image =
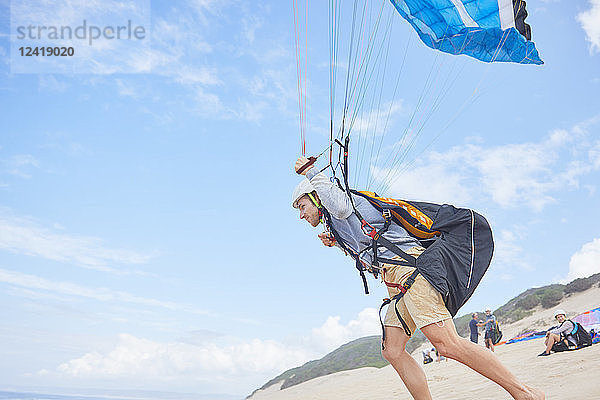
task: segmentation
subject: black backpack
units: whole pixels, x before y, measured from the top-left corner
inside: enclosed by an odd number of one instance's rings
[[[459,310],[471,296],[491,263],[494,245],[491,229],[485,217],[469,209],[459,208],[446,204],[442,205],[380,197],[372,192],[351,190],[352,194],[365,198],[371,205],[384,214],[388,211],[392,221],[403,227],[412,236],[418,239],[425,250],[416,260],[416,269],[442,296],[450,315],[455,316]]]
[[[493,332],[494,332],[493,340],[493,344],[495,345],[499,343],[501,340],[503,336],[503,334],[501,330],[500,329],[498,322],[496,321]]]
[[[589,332],[587,332],[583,326],[579,322],[575,322],[571,320],[569,320],[574,326],[574,328],[569,335],[574,337],[576,340],[578,350],[580,348],[591,346],[592,342],[592,338]]]

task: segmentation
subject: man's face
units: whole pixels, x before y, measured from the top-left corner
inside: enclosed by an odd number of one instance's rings
[[[486,310],[485,312],[487,316],[490,316],[491,315],[491,311],[490,310]]]
[[[319,225],[320,221],[319,210],[308,196],[304,195],[303,197],[299,199],[297,203],[298,205],[298,209],[300,213],[300,219],[305,219],[311,226],[315,227]]]
[[[477,319],[478,318],[478,314],[476,313],[473,314],[473,319]]]
[[[556,320],[557,319],[559,323],[563,323],[566,319],[566,316],[564,314],[560,314],[556,316]]]

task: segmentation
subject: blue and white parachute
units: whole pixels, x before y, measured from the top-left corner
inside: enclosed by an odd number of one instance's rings
[[[464,54],[485,62],[512,62],[524,64],[543,64],[531,39],[530,26],[524,22],[527,15],[524,0],[390,0],[398,12],[410,23],[427,46],[451,54]]]
[[[322,34],[310,35],[315,46],[308,46],[309,21],[322,22],[326,14],[329,18],[329,146],[316,145],[320,155],[329,153],[329,162],[323,170],[329,168],[333,177],[348,177],[349,169],[353,171],[354,185],[375,192],[386,192],[417,160],[417,156],[426,150],[480,94],[478,87],[493,80],[481,78],[474,90],[454,89],[454,83],[475,84],[476,76],[460,81],[456,78],[467,65],[473,74],[483,70],[461,55],[488,63],[497,62],[537,65],[543,64],[532,38],[531,27],[525,22],[528,15],[522,0],[331,0],[327,2],[294,2],[294,24],[297,64],[298,103],[300,124],[300,143],[302,154],[306,153],[308,67],[309,51],[324,50],[325,40]],[[414,54],[412,28],[425,45],[440,52],[426,50]],[[341,163],[349,153],[347,144],[354,131],[353,153],[360,156],[348,157],[349,167]],[[458,97],[470,92],[471,96],[457,108]],[[424,142],[428,130],[437,134],[428,144]],[[324,77],[321,65],[313,76]],[[447,53],[448,57],[441,56],[439,52]],[[403,113],[412,108],[410,115]],[[328,2],[328,14],[324,9]],[[429,123],[437,125],[429,129]],[[324,103],[316,109],[323,109]]]

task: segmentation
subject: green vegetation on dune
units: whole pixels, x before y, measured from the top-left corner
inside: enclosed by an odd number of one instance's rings
[[[565,294],[569,294],[586,290],[590,288],[595,284],[600,283],[600,273],[599,273],[586,278],[580,278],[576,279],[569,283],[565,287]]]
[[[364,337],[350,342],[340,347],[319,360],[313,360],[301,366],[286,371],[268,382],[259,389],[264,389],[283,380],[281,390],[312,379],[337,372],[365,367],[373,367],[380,368],[389,364],[381,355],[381,335]],[[553,284],[538,288],[528,289],[494,311],[500,322],[504,324],[515,322],[532,314],[535,310],[553,308],[566,296],[586,290],[595,285],[600,286],[600,272],[587,278],[579,278],[565,285],[559,284]],[[471,313],[453,319],[458,333],[464,337],[469,337],[469,322],[471,318]],[[411,353],[426,341],[422,332],[416,331],[407,343],[406,350]],[[485,314],[483,311],[477,311],[482,319]]]
[[[343,370],[349,370],[364,367],[374,367],[379,368],[389,364],[382,358],[380,350],[381,342],[380,336],[371,336],[356,340],[346,344],[319,360],[313,363],[308,363],[301,369],[285,380],[282,386],[283,389],[316,377],[329,374]]]
[[[319,360],[313,360],[299,367],[288,370],[268,382],[259,389],[264,389],[283,380],[282,389],[322,376],[341,371],[365,367],[372,367],[381,368],[389,363],[381,356],[381,336],[370,336],[358,339],[348,343],[335,350]]]
[[[494,312],[497,317],[504,323],[512,323],[533,314],[535,308],[539,306],[542,310],[554,307],[560,303],[564,297],[579,292],[589,289],[594,285],[600,283],[600,273],[584,278],[579,278],[565,285],[559,284],[553,284],[537,288],[532,288],[527,290],[509,301]]]

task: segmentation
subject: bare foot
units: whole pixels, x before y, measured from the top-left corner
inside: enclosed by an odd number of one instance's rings
[[[529,392],[527,396],[522,398],[524,399],[533,400],[545,400],[545,394],[541,390],[524,385],[528,391]]]

